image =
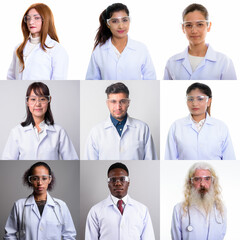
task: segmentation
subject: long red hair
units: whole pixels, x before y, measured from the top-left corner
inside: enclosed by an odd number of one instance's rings
[[[28,14],[28,13],[31,9],[35,9],[40,15],[42,18],[42,26],[40,36],[41,48],[46,52],[46,48],[50,48],[45,43],[48,34],[53,40],[59,42],[54,22],[54,18],[51,9],[46,5],[42,3],[35,3],[30,6],[26,11],[23,17],[21,25],[23,35],[24,39],[23,41],[17,49],[16,52],[17,57],[19,58],[22,69],[21,71],[23,71],[25,67],[23,57],[23,51],[26,44],[29,38],[30,31],[29,30],[27,26],[27,23],[24,22],[24,16]]]

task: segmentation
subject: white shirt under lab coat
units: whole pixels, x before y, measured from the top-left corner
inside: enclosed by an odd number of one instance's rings
[[[91,131],[86,144],[85,159],[90,160],[157,160],[157,156],[151,134],[149,128],[147,124],[139,120],[132,118],[128,116],[121,135],[120,137],[118,133],[116,128],[111,121],[110,117],[105,121],[95,126]]]
[[[212,47],[208,45],[208,49],[204,58],[202,62],[201,62],[193,73],[192,69],[188,55],[188,47],[181,53],[175,55],[170,58],[167,63],[165,69],[164,76],[164,80],[236,80],[237,78],[232,60],[225,55],[221,53],[215,51]]]
[[[122,216],[117,206],[113,202],[110,196],[108,198],[100,202],[91,208],[88,214],[86,223],[85,240],[155,240],[155,238],[151,220],[147,207],[140,203],[134,200],[128,196],[128,200],[126,204]]]
[[[32,124],[22,127],[20,123],[19,125],[12,129],[4,150],[2,156],[2,160],[56,160],[60,159],[65,160],[77,160],[79,159],[73,145],[66,132],[62,127],[56,124],[52,125],[45,125],[44,131],[42,134],[44,135],[39,142],[37,137]]]
[[[56,41],[52,39],[48,34],[45,43],[50,48],[46,48],[46,52],[40,47],[40,43],[33,49],[29,56],[27,56],[25,63],[25,69],[21,72],[22,67],[20,66],[20,62],[16,54],[16,51],[19,45],[14,50],[12,62],[8,71],[7,78],[9,80],[41,80],[39,81],[48,80],[67,80],[68,64],[68,55],[64,48]],[[29,39],[23,51],[23,55],[25,54],[25,50],[27,45],[29,44]]]
[[[121,55],[119,59],[110,38],[106,42],[104,45],[100,46],[98,45],[94,50],[91,57],[86,76],[86,80],[156,80],[156,75],[154,67],[151,58],[145,45],[137,41],[131,40],[129,37],[127,44]]]
[[[8,217],[5,228],[5,233],[4,240],[12,240],[16,239],[25,240],[61,240],[59,239],[68,240],[76,240],[76,232],[72,218],[69,210],[65,202],[59,199],[53,198],[47,193],[47,201],[45,205],[41,216],[33,195],[30,196],[26,202],[26,198],[19,200],[15,202],[9,217]]]
[[[200,131],[198,133],[195,123],[191,120],[190,116],[180,119],[174,122],[170,128],[166,145],[165,156],[166,160],[227,160],[235,160],[235,155],[229,132],[227,126],[221,121],[210,117],[207,113],[206,120]]]
[[[227,223],[226,216],[226,208],[223,215],[217,210],[215,204],[208,217],[205,216],[207,215],[195,206],[191,206],[189,209],[191,225],[189,222],[189,215],[184,215],[182,207],[182,203],[178,203],[174,208],[173,212],[172,221],[171,232],[172,240],[223,240],[226,232],[226,227]],[[187,228],[190,224],[193,228],[193,231],[189,232]]]

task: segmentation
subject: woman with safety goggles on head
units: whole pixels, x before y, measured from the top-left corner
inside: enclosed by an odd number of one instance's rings
[[[54,121],[50,106],[51,98],[49,88],[43,82],[33,82],[28,88],[26,94],[26,106],[27,116],[25,121],[13,128],[8,139],[7,143],[3,152],[2,159],[5,160],[55,160],[61,159],[66,160],[79,160],[73,145],[66,132],[62,127],[54,123]]]
[[[21,25],[24,39],[22,43],[14,50],[12,62],[8,71],[7,78],[9,80],[63,80],[67,79],[68,63],[68,56],[64,48],[59,44],[59,40],[57,35],[52,12],[48,6],[42,3],[35,3],[28,8],[23,17]]]
[[[116,3],[111,5],[101,13],[99,18],[100,26],[95,38],[94,50],[91,57],[86,76],[86,80],[155,80],[156,76],[154,67],[151,58],[145,45],[139,42],[133,40],[128,37],[128,34],[130,23],[129,11],[126,5],[120,3]]]
[[[165,158],[167,160],[235,160],[235,155],[229,132],[227,126],[221,121],[214,118],[210,117],[210,111],[212,99],[212,94],[211,90],[207,85],[200,83],[194,83],[188,87],[186,94],[187,104],[190,114],[189,116],[178,120],[173,123],[169,131],[166,145]]]
[[[30,240],[37,239],[41,240],[52,239],[69,239],[73,240],[76,239],[76,232],[70,212],[65,202],[59,199],[54,198],[47,192],[53,189],[55,181],[54,175],[49,166],[43,162],[37,162],[30,167],[25,173],[23,177],[23,184],[33,189],[33,193],[26,198],[16,201],[8,218],[5,228],[5,234],[4,239],[23,239]]]
[[[208,12],[206,8],[199,4],[191,4],[184,10],[182,15],[183,17],[182,29],[186,36],[189,42],[188,48],[183,52],[175,55],[170,58],[167,63],[165,69],[164,80],[236,80],[236,75],[234,67],[232,60],[225,55],[221,53],[215,51],[210,45],[205,43],[205,39],[207,34],[211,28],[211,23],[209,20]]]

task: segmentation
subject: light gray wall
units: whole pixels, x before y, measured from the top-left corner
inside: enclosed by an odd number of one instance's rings
[[[160,86],[160,81],[144,81],[140,80],[138,81],[122,81],[128,88],[130,93],[129,97],[131,100],[128,110],[129,115],[134,118],[141,120],[145,122],[149,125],[153,138],[155,145],[158,157],[160,156],[160,111],[160,102],[159,98]],[[118,81],[81,81],[80,86],[80,106],[81,110],[80,123],[80,136],[81,140],[80,145],[81,152],[80,153],[80,159],[84,159],[84,153],[86,141],[90,131],[95,125],[102,121],[106,120],[110,113],[106,104],[107,97],[105,93],[106,88],[113,83],[115,83]]]
[[[34,161],[0,161],[0,191],[1,195],[0,202],[0,239],[2,239],[4,235],[4,228],[8,217],[15,201],[21,198],[24,198],[28,196],[32,193],[32,189],[22,185],[22,177],[25,171],[36,162]],[[46,163],[48,164],[54,173],[56,178],[56,184],[54,189],[50,193],[52,197],[58,198],[64,201],[67,205],[71,213],[77,232],[77,239],[80,239],[79,225],[80,227],[80,194],[79,179],[80,161],[47,161]]]
[[[67,132],[75,148],[79,157],[80,149],[80,139],[79,135],[80,123],[80,95],[79,97],[80,89],[80,81],[68,81],[41,81],[49,87],[50,93],[52,97],[51,108],[55,122],[64,128]],[[25,120],[26,115],[25,102],[25,97],[28,86],[33,82],[31,81],[0,81],[0,93],[1,113],[0,124],[1,128],[0,149],[0,156],[1,156],[9,135],[11,129],[17,125],[21,122]]]
[[[128,192],[131,197],[147,206],[149,210],[153,224],[155,235],[156,240],[160,238],[160,233],[159,229],[160,225],[160,219],[159,215],[160,211],[160,204],[159,200],[160,194],[159,180],[160,166],[160,161],[139,161],[121,161],[129,168],[130,184]],[[80,235],[81,239],[84,239],[85,227],[86,220],[88,212],[92,206],[101,201],[105,199],[109,195],[109,191],[107,181],[107,173],[109,166],[115,162],[103,161],[80,161],[80,212],[81,212],[80,219]]]

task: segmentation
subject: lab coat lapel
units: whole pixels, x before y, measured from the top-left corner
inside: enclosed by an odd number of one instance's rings
[[[31,195],[28,200],[25,204],[25,206],[31,206],[31,208],[34,213],[38,218],[39,220],[41,217],[39,211],[39,210],[36,203],[33,195]]]
[[[117,63],[118,61],[117,55],[116,55],[115,51],[114,47],[115,48],[112,43],[111,40],[111,38],[110,38],[107,43],[106,46],[102,45],[104,46],[106,51],[108,51],[109,56]]]
[[[182,58],[183,58],[182,64],[183,66],[190,75],[192,75],[192,70],[188,56],[188,48],[181,54],[183,54]]]

